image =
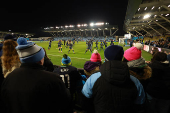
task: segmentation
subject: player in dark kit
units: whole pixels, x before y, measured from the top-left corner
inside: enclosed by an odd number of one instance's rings
[[[68,42],[69,49],[68,54],[72,48],[73,53],[75,54],[73,47],[73,44],[70,42],[72,41]]]
[[[60,48],[62,53],[62,49],[61,45],[63,45],[61,41],[62,40],[59,40],[58,45],[59,52],[60,52]]]
[[[96,47],[94,47],[98,49],[98,39],[95,44],[96,44]]]
[[[48,50],[50,50],[52,41],[50,39]]]
[[[104,41],[105,49],[107,48],[107,44],[106,40]]]
[[[101,41],[100,48],[100,52],[102,48],[104,52],[104,48],[103,47],[104,45]]]
[[[91,47],[92,45],[90,40],[87,45],[87,49],[86,49],[85,53],[89,50],[90,50],[92,54],[92,48]]]
[[[59,74],[61,78],[65,84],[66,88],[68,88],[71,94],[72,100],[72,107],[74,107],[74,98],[73,98],[76,91],[77,83],[79,79],[80,81],[81,77],[81,76],[78,71],[77,68],[76,68],[72,66],[71,67],[72,63],[70,57],[65,54],[64,53],[62,60],[61,59],[61,64],[62,66],[58,68],[54,69],[54,73],[55,73]]]
[[[110,45],[114,45],[114,42],[113,44],[114,40],[111,40],[111,41]]]

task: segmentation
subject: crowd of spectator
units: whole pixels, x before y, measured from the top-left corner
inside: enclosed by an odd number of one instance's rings
[[[94,50],[89,61],[85,62],[84,67],[84,72],[80,73],[77,68],[72,66],[71,58],[66,53],[61,60],[61,66],[54,68],[53,64],[48,57],[45,51],[45,49],[37,45],[33,42],[27,40],[21,37],[16,40],[12,35],[7,35],[4,39],[1,50],[2,51],[0,73],[0,83],[1,87],[0,100],[0,111],[3,113],[42,113],[40,112],[49,113],[78,113],[77,109],[83,113],[159,113],[170,113],[170,69],[169,62],[167,59],[167,54],[159,51],[153,51],[153,57],[151,62],[146,62],[142,55],[142,43],[134,43],[134,46],[124,51],[122,46],[115,45],[111,45],[106,48],[104,52],[105,60],[103,63],[101,57],[97,50]]]
[[[151,46],[163,48],[170,49],[170,45],[169,40],[160,39],[157,41],[149,41],[151,40],[145,41],[145,45],[151,45]]]

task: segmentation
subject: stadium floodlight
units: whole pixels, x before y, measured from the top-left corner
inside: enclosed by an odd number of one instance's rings
[[[75,27],[72,25],[68,26],[71,27]]]
[[[60,29],[59,28],[59,27],[56,26],[56,28]]]
[[[68,28],[66,27],[70,27],[66,25],[65,27]]]
[[[138,11],[140,11],[140,8],[138,8]]]
[[[167,16],[169,16],[169,14],[164,15]]]
[[[90,23],[90,26],[94,26],[94,23]]]
[[[76,26],[80,27],[82,25],[79,24]]]
[[[95,23],[95,25],[104,25],[104,23]]]
[[[151,10],[152,10],[156,7],[154,5]]]
[[[150,14],[146,14],[143,19],[146,19],[150,17],[151,15]]]
[[[85,26],[87,26],[87,24],[82,25]]]

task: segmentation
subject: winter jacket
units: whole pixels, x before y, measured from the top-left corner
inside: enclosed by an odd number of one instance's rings
[[[57,113],[63,109],[68,110],[69,98],[69,94],[64,84],[60,78],[54,73],[46,71],[44,71],[44,67],[38,64],[34,63],[22,63],[20,68],[15,69],[13,72],[11,72],[3,82],[1,91],[2,93],[2,97],[4,104],[6,107],[7,113]]]
[[[94,112],[97,113],[123,113],[127,112],[132,113],[134,112],[135,103],[139,105],[144,103],[145,99],[145,94],[143,88],[144,87],[140,84],[139,80],[129,74],[129,72],[127,64],[123,62],[119,61],[107,61],[101,66],[100,71],[91,75],[87,80],[82,90],[83,98],[83,102],[87,104],[82,104],[88,106],[84,107],[88,111],[93,111],[87,108],[91,108],[91,106],[94,106]],[[92,104],[90,107],[90,100]]]
[[[169,63],[163,62],[165,63],[157,62],[159,61],[155,61],[149,65],[152,69],[152,77],[150,78],[150,82],[147,87],[146,92],[153,97],[159,99],[164,99],[168,100],[166,99],[170,100],[170,70]]]
[[[141,83],[143,86],[145,90],[147,86],[147,85],[149,82],[149,78],[150,78],[152,74],[152,70],[145,62],[144,58],[141,58],[139,59],[127,62],[127,66],[128,64],[130,74],[137,78]]]
[[[45,57],[44,58],[44,62],[43,66],[44,66],[46,71],[54,72],[53,71],[54,69],[53,64],[49,58]]]

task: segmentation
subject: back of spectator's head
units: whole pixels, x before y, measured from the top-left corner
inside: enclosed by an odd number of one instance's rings
[[[100,66],[98,63],[90,61],[87,61],[84,65],[84,70],[85,74],[89,76],[94,73],[94,72],[99,70],[99,66]]]
[[[167,54],[163,52],[157,52],[157,54],[156,52],[151,60],[152,62],[157,61],[162,62],[167,61]]]
[[[13,35],[9,34],[8,34],[4,37],[4,41],[7,40],[11,40],[16,41],[17,40]]]
[[[5,68],[10,70],[12,66],[14,66],[16,62],[20,62],[19,57],[16,50],[15,49],[16,46],[18,45],[16,41],[9,40],[5,40],[7,41],[4,41],[3,46],[2,48],[3,52],[1,59],[4,63],[3,64],[3,65]]]
[[[143,45],[141,43],[137,43],[133,46],[135,47],[132,47],[126,50],[124,54],[124,58],[128,61],[136,60],[141,58],[141,50]]]
[[[44,58],[45,54],[45,53],[42,47],[41,47],[37,45],[33,42],[27,42],[27,40],[25,38],[21,37],[17,39],[18,47],[17,45],[16,49],[20,58],[21,63],[36,63],[40,61]]]
[[[66,66],[72,65],[71,58],[66,54],[64,54],[62,60],[61,61],[61,65]]]
[[[123,57],[124,52],[123,47],[116,45],[110,45],[112,46],[108,46],[105,50],[104,53],[105,59],[106,61],[113,60],[117,60],[121,61]]]
[[[95,62],[101,62],[101,57],[97,50],[95,49],[91,56],[90,61]]]

